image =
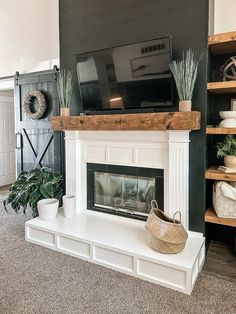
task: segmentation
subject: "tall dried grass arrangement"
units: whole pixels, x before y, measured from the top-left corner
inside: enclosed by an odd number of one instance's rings
[[[188,51],[183,51],[182,56],[182,60],[176,60],[178,61],[173,60],[171,64],[169,64],[170,69],[172,73],[176,83],[176,86],[179,98],[180,101],[187,100],[191,100],[192,98],[194,88],[197,76],[199,63],[202,57],[202,55],[198,54],[191,49],[186,50]]]
[[[57,84],[57,88],[58,92],[59,100],[61,107],[65,107],[68,108],[70,107],[72,92],[72,82],[73,72],[70,70],[65,69],[61,69],[58,76]]]

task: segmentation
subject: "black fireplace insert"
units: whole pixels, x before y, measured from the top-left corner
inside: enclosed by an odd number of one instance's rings
[[[164,192],[163,181],[164,171],[161,169],[112,165],[88,163],[87,166],[87,209],[92,210],[138,219],[146,220],[151,208],[151,200],[156,199],[160,208],[164,211]]]

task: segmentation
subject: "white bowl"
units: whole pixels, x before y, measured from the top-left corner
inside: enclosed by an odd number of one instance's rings
[[[37,205],[39,216],[39,218],[45,221],[48,221],[53,219],[57,216],[59,204],[59,200],[57,199],[52,198],[50,199],[43,199],[39,201],[38,201]]]
[[[219,114],[222,119],[236,119],[236,111],[220,111]]]
[[[221,121],[219,125],[220,127],[225,128],[236,128],[236,119],[225,119]]]

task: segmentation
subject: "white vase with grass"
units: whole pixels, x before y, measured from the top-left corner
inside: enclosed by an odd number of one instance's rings
[[[60,105],[60,112],[61,116],[69,116],[70,114],[70,109],[72,93],[72,77],[73,75],[71,70],[63,69],[61,69],[58,76],[57,85],[58,94]]]
[[[187,49],[189,50],[182,52],[182,59],[177,61],[173,60],[171,64],[169,64],[170,69],[173,75],[176,85],[178,95],[179,99],[179,111],[191,111],[192,105],[192,97],[194,88],[196,81],[198,70],[198,66],[202,56],[198,54],[191,49]]]

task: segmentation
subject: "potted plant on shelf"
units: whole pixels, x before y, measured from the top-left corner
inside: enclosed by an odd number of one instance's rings
[[[182,52],[182,60],[176,60],[178,61],[173,60],[169,66],[175,80],[178,95],[179,99],[179,111],[191,111],[192,103],[192,97],[198,71],[198,66],[202,56],[198,54],[191,49],[187,49],[189,50]]]
[[[7,210],[6,204],[9,204],[15,211],[17,214],[23,207],[23,212],[26,213],[26,209],[30,208],[32,212],[32,216],[35,217],[39,215],[38,209],[41,210],[42,219],[47,220],[55,217],[57,213],[59,201],[62,195],[62,175],[54,172],[50,169],[46,167],[41,168],[36,168],[26,172],[22,172],[19,176],[15,182],[11,187],[9,196],[4,202],[5,209]]]
[[[236,140],[235,136],[231,135],[229,135],[225,137],[224,142],[218,144],[217,147],[217,157],[219,158],[223,157],[224,159],[224,163],[226,167],[236,168]]]
[[[70,114],[70,109],[72,93],[72,79],[73,75],[71,70],[63,69],[61,69],[58,75],[57,86],[58,93],[60,106],[60,112],[61,116],[69,116]]]

